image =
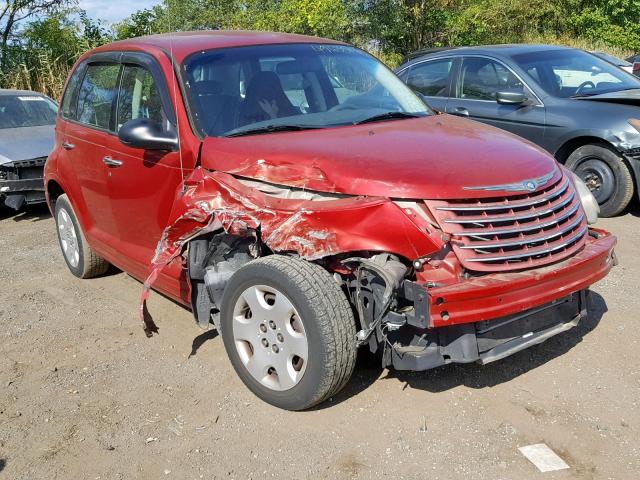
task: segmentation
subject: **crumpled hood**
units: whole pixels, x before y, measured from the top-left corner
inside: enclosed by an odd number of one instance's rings
[[[54,129],[54,125],[44,125],[46,126],[12,128],[6,129],[0,129],[0,165],[14,161],[25,160],[48,156],[53,148],[55,136]]]
[[[276,133],[230,138],[205,138],[202,151],[202,167],[209,169],[283,185],[325,192],[410,199],[440,199],[496,196],[496,190],[477,190],[472,193],[463,187],[508,184],[543,176],[553,171],[560,175],[558,166],[550,155],[535,145],[509,133],[480,123],[447,115],[434,115],[428,117],[308,131]]]

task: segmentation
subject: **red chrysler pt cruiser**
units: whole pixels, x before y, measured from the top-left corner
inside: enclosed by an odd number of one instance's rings
[[[359,346],[370,349],[385,367],[421,371],[453,362],[493,362],[574,327],[587,313],[587,287],[604,277],[615,263],[615,237],[591,226],[599,216],[597,204],[584,184],[537,146],[488,126],[433,111],[378,60],[353,46],[320,38],[270,33],[216,31],[153,36],[118,42],[90,51],[78,60],[65,87],[56,128],[56,145],[44,168],[47,199],[56,221],[62,253],[71,272],[82,279],[100,275],[112,264],[145,282],[143,300],[151,287],[190,308],[201,327],[218,329],[236,373],[258,397],[283,409],[306,409],[337,393],[350,380]],[[158,331],[142,300],[141,314],[148,337]]]

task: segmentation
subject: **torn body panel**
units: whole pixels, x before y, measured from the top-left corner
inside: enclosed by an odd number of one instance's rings
[[[273,252],[291,252],[307,260],[315,260],[334,255],[355,251],[390,252],[409,260],[433,254],[443,248],[444,242],[429,235],[426,222],[417,216],[408,215],[389,198],[342,196],[331,199],[323,198],[319,201],[315,198],[283,198],[265,193],[254,186],[246,185],[228,173],[208,171],[200,167],[194,170],[177,193],[168,224],[158,244],[149,275],[146,281],[141,304],[141,314],[147,335],[153,334],[154,329],[145,306],[148,292],[162,269],[182,252],[187,242],[205,233],[221,230],[231,235],[256,237],[258,241]]]

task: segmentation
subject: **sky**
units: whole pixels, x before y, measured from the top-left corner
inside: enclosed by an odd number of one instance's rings
[[[112,23],[120,21],[128,16],[135,11],[150,7],[161,2],[158,0],[79,0],[79,7],[87,11],[89,17],[106,21],[108,23]]]

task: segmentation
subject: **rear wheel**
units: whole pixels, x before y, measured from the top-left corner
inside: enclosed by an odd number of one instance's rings
[[[566,167],[575,172],[587,185],[600,205],[600,216],[605,217],[615,216],[623,211],[633,197],[634,189],[633,179],[630,170],[618,153],[606,147],[598,145],[585,145],[575,150],[567,160]]]
[[[105,260],[98,256],[88,244],[72,207],[65,193],[56,199],[55,206],[55,215],[58,237],[63,256],[70,271],[76,276],[80,278],[91,278],[105,273],[109,267],[109,263]]]
[[[227,284],[222,302],[220,328],[227,353],[237,373],[250,390],[263,400],[278,407],[290,410],[303,410],[316,405],[341,390],[350,378],[356,362],[356,329],[353,314],[346,297],[339,286],[328,272],[315,264],[297,259],[275,255],[253,261],[239,269]]]

